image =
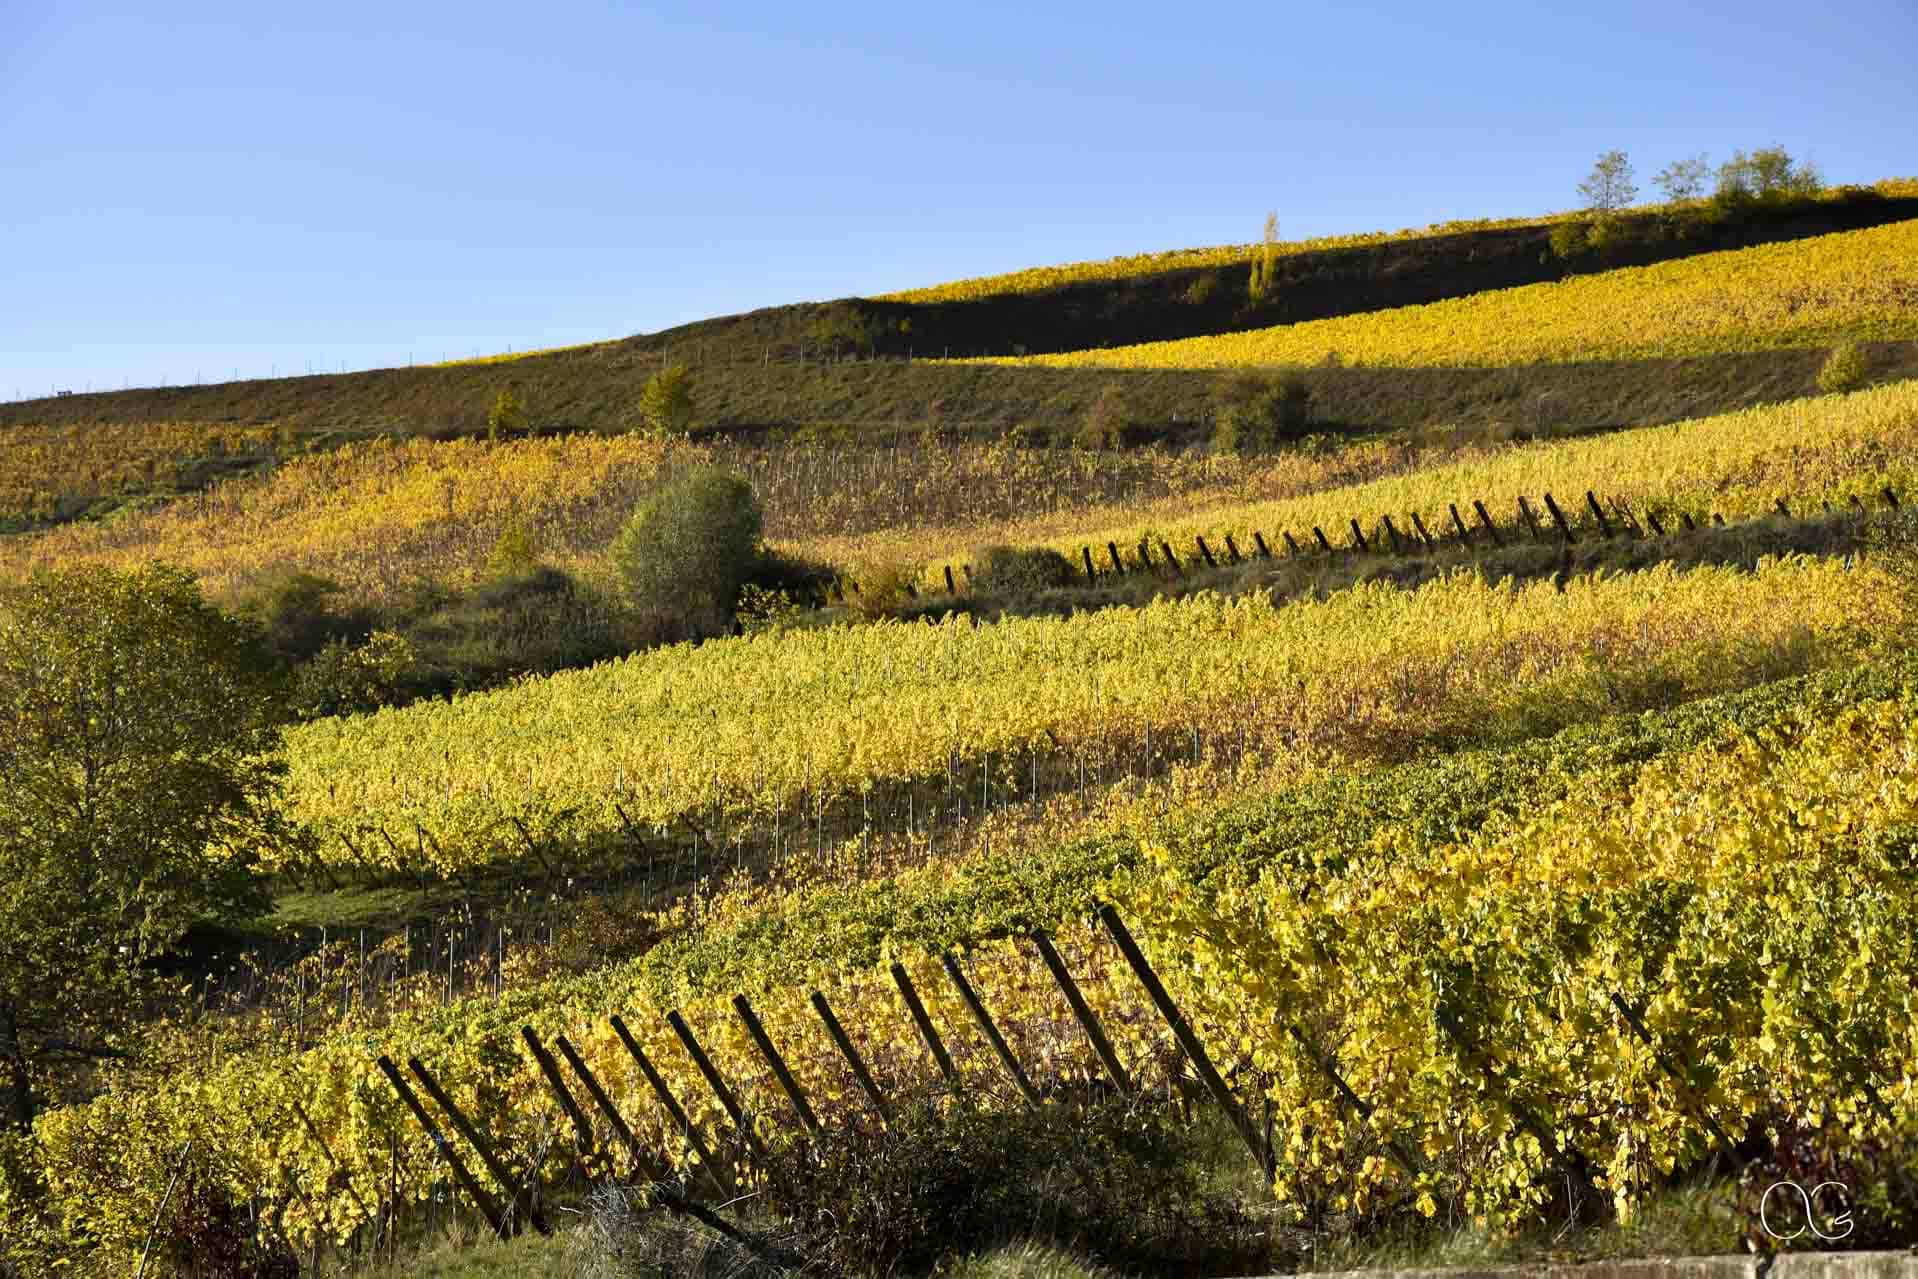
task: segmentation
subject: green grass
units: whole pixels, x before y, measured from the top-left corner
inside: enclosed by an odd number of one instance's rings
[[[530,1232],[505,1243],[487,1236],[471,1238],[450,1235],[431,1247],[404,1258],[392,1267],[360,1272],[368,1279],[573,1279],[579,1272],[578,1246],[572,1231],[562,1229],[549,1238]]]
[[[1622,1222],[1601,1213],[1597,1205],[1584,1225],[1542,1225],[1513,1234],[1441,1219],[1413,1226],[1399,1225],[1359,1238],[1300,1239],[1300,1271],[1409,1270],[1548,1262],[1565,1264],[1628,1258],[1704,1256],[1744,1251],[1743,1227],[1735,1208],[1736,1183],[1722,1178],[1695,1181],[1658,1192],[1637,1205],[1631,1221]]]
[[[944,1279],[1117,1279],[1114,1272],[1051,1247],[1035,1243],[1019,1243],[1000,1248],[989,1253],[960,1259],[938,1272]]]

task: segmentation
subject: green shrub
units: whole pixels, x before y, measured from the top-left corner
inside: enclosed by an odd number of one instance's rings
[[[833,303],[818,309],[808,321],[805,331],[806,346],[813,355],[825,358],[861,357],[871,354],[879,337],[883,336],[885,326],[878,317],[868,315],[850,303]]]
[[[416,661],[413,646],[404,636],[388,631],[375,631],[364,644],[355,646],[338,639],[329,642],[319,652],[293,670],[289,706],[294,715],[303,720],[376,709],[402,700],[403,689]]]
[[[1266,451],[1305,435],[1311,423],[1311,390],[1297,375],[1233,374],[1216,384],[1213,395],[1214,419],[1213,445],[1220,451],[1246,454]]]
[[[692,428],[694,417],[691,371],[685,364],[675,363],[661,369],[650,377],[641,389],[638,406],[642,427],[649,434],[660,437],[678,437],[687,435]]]
[[[1101,450],[1118,448],[1124,443],[1136,424],[1125,386],[1119,382],[1110,382],[1103,387],[1081,418],[1074,433],[1074,441],[1082,447]]]
[[[342,588],[331,579],[302,571],[276,574],[239,600],[237,611],[260,625],[265,647],[278,661],[289,666],[312,658],[330,644],[358,642],[371,630],[371,619],[365,610],[345,607],[334,603]]]
[[[1112,1097],[1078,1104],[1064,1100],[1028,1112],[922,1105],[903,1110],[888,1128],[857,1119],[774,1155],[775,1171],[762,1192],[767,1206],[789,1223],[803,1254],[838,1275],[922,1274],[945,1257],[1002,1246],[1013,1230],[1032,1242],[1054,1245],[1130,1271],[1150,1273],[1255,1273],[1267,1268],[1271,1250],[1260,1223],[1206,1181],[1215,1174],[1216,1144],[1205,1131],[1179,1119],[1169,1105]]]
[[[784,591],[764,587],[748,582],[742,586],[736,609],[737,620],[746,633],[773,632],[790,629],[798,625],[804,616],[805,609]]]
[[[918,570],[916,565],[896,560],[882,560],[858,566],[852,581],[855,585],[847,598],[855,609],[867,616],[881,616],[903,607],[913,598]]]
[[[1632,223],[1623,217],[1612,215],[1605,215],[1594,219],[1586,232],[1585,241],[1589,250],[1596,253],[1603,253],[1626,246],[1640,238]]]
[[[1214,296],[1219,284],[1219,274],[1215,271],[1208,271],[1194,278],[1183,293],[1185,303],[1194,306],[1203,306]]]
[[[1834,346],[1817,376],[1817,384],[1821,391],[1828,393],[1840,393],[1857,389],[1863,384],[1867,370],[1866,354],[1857,342],[1847,341]]]
[[[1062,554],[1050,548],[995,545],[978,550],[973,557],[972,585],[978,593],[995,596],[1022,596],[1070,585],[1074,578],[1071,562]]]
[[[1583,220],[1568,220],[1556,224],[1550,233],[1549,243],[1552,254],[1561,260],[1571,260],[1584,254],[1590,248],[1588,227]]]
[[[739,591],[759,558],[762,515],[751,487],[742,477],[713,466],[700,466],[665,484],[637,508],[611,545],[610,556],[633,607],[676,618],[694,632],[715,633],[730,623]]]
[[[489,578],[499,578],[523,575],[532,571],[535,566],[537,553],[537,541],[531,529],[521,517],[515,515],[507,523],[496,540],[488,559],[484,574]]]
[[[498,393],[487,415],[487,439],[497,441],[503,437],[522,432],[526,427],[527,418],[523,402],[514,390],[507,388]]]

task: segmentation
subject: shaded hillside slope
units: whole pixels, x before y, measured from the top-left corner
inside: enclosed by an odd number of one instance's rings
[[[830,423],[878,429],[935,426],[990,430],[1075,416],[1094,401],[1107,379],[933,368],[907,356],[1061,351],[1237,330],[1407,305],[1562,277],[1570,268],[1549,250],[1550,225],[1541,223],[1285,256],[1273,302],[1246,308],[1242,279],[1209,267],[967,301],[801,304],[712,319],[653,334],[514,358],[339,374],[67,396],[0,406],[0,425],[165,421],[279,423],[294,429],[464,434],[483,429],[486,407],[501,387],[518,387],[536,424],[548,430],[622,430],[634,424],[639,389],[653,370],[675,360],[694,366],[700,417],[709,428],[788,427]],[[1809,203],[1626,242],[1572,263],[1581,269],[1622,265],[1918,218],[1918,199],[1866,189]],[[1481,409],[1497,418],[1504,395],[1460,390],[1457,380],[1367,380],[1327,382],[1323,415],[1333,422],[1413,424]],[[1188,421],[1203,411],[1209,380],[1196,376],[1132,386],[1138,416],[1149,422]],[[1606,424],[1663,420],[1749,402],[1744,398],[1661,407],[1668,371],[1648,366],[1645,407],[1603,419]],[[1530,392],[1612,403],[1617,396],[1554,372]],[[1706,378],[1782,378],[1767,359],[1756,365],[1724,365]],[[1194,302],[1194,284],[1211,273],[1217,285]],[[1766,396],[1798,394],[1801,385],[1764,390]],[[882,358],[847,359],[861,347]]]

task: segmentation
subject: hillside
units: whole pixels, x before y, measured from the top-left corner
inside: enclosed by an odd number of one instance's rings
[[[1827,345],[1838,341],[1918,338],[1918,221],[1709,254],[1549,283],[1486,291],[1447,301],[1208,337],[1022,358],[1045,367],[1220,368],[1352,363],[1393,368],[1430,365],[1504,367],[1601,359],[1625,360]]]
[[[710,431],[831,426],[879,436],[929,427],[992,433],[1023,423],[1049,430],[1089,408],[1107,379],[965,371],[919,363],[922,359],[1065,351],[1235,332],[1421,304],[1589,272],[1857,229],[1918,217],[1918,200],[1905,183],[1890,182],[1716,222],[1683,220],[1656,209],[1627,220],[1637,229],[1602,252],[1564,261],[1550,249],[1552,222],[1541,221],[1287,252],[1272,301],[1248,308],[1241,282],[1217,265],[1185,266],[1108,278],[1078,278],[1044,289],[993,289],[954,300],[861,300],[787,306],[707,320],[653,334],[515,357],[353,373],[65,396],[0,406],[0,426],[162,422],[277,424],[297,433],[378,431],[446,435],[478,432],[493,396],[506,385],[518,386],[538,427],[551,430],[626,430],[634,423],[639,386],[663,362],[686,362],[696,370],[700,418]],[[1497,413],[1512,396],[1513,381],[1333,377],[1323,387],[1324,414],[1331,422],[1402,425]],[[1702,402],[1683,388],[1698,380],[1752,387],[1771,367],[1734,365],[1697,371],[1688,365],[1642,370],[1624,413],[1605,423],[1659,421],[1737,405],[1736,398]],[[1202,377],[1155,379],[1132,388],[1143,418],[1167,425],[1203,414],[1209,383]],[[1514,372],[1522,388],[1580,405],[1622,398],[1605,370],[1579,375]]]
[[[192,1276],[216,1247],[276,1275],[377,1270],[450,1237],[618,1217],[808,1249],[812,1273],[926,1275],[910,1248],[991,1249],[1036,1196],[1074,1223],[1054,1241],[1133,1274],[1306,1270],[1347,1249],[1450,1246],[1467,1224],[1564,1260],[1591,1229],[1642,1252],[1646,1218],[1712,1252],[1745,1249],[1759,1226],[1749,1186],[1828,1166],[1883,1195],[1874,1243],[1918,1240],[1918,1040],[1915,848],[1918,844],[1918,190],[1891,184],[1709,218],[1694,208],[1632,211],[1603,251],[1556,251],[1562,216],[1281,246],[1274,302],[1245,305],[1246,245],[1084,264],[712,320],[651,336],[435,367],[54,399],[0,409],[0,721],[52,778],[94,777],[124,739],[156,778],[196,746],[167,735],[229,656],[253,692],[198,711],[202,737],[262,731],[260,810],[194,848],[245,889],[222,914],[182,911],[147,966],[98,962],[152,980],[97,1020],[103,1050],[75,1064],[65,1037],[0,1085],[18,1125],[0,1130],[0,1272]],[[86,787],[0,787],[0,817],[46,838],[0,845],[48,885],[112,828]],[[1231,369],[1282,364],[1311,392],[1312,418],[1263,450],[1215,444],[1207,418]],[[161,560],[175,612],[233,632],[214,659],[145,623],[68,642],[97,586]],[[674,359],[694,365],[702,427],[683,440],[630,429],[643,379]],[[55,1026],[92,919],[16,895],[33,922]],[[619,530],[688,475],[702,502],[622,567]],[[485,439],[485,406],[509,384],[529,403],[531,429]],[[714,573],[731,522],[746,590]],[[1820,374],[1838,344],[1863,353],[1842,379]],[[936,1215],[964,1198],[976,1223],[955,1234]],[[651,588],[630,568],[690,565]]]

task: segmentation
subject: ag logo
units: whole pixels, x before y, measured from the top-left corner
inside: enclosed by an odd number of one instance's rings
[[[1760,1202],[1761,1225],[1771,1237],[1785,1242],[1796,1239],[1808,1230],[1820,1241],[1833,1242],[1847,1238],[1854,1230],[1845,1188],[1842,1183],[1831,1181],[1819,1183],[1808,1190],[1797,1182],[1781,1181],[1769,1186]],[[1797,1228],[1784,1233],[1795,1222]]]

